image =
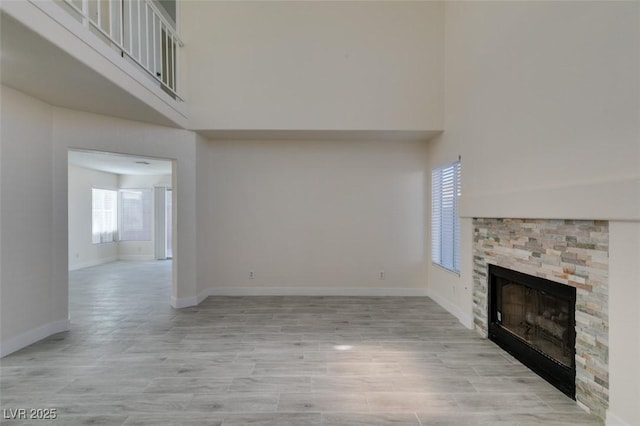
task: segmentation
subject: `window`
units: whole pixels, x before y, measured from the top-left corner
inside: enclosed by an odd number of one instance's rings
[[[120,190],[120,241],[151,241],[152,237],[152,213],[151,190],[146,189],[142,190],[128,189]]]
[[[433,170],[432,175],[432,262],[455,272],[460,272],[460,220],[458,212],[458,198],[460,194],[460,182],[461,166],[459,161],[450,165]]]
[[[117,191],[111,190],[92,188],[92,243],[96,244],[116,241],[117,227]]]

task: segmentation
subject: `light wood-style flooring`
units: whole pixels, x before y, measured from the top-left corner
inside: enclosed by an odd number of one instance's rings
[[[2,408],[57,408],[58,418],[55,422],[3,420],[3,424],[118,425],[238,425],[341,426],[410,425],[503,426],[602,425],[598,419],[585,413],[572,401],[493,344],[460,325],[457,320],[429,298],[377,297],[210,297],[198,307],[175,310],[169,306],[171,279],[170,262],[117,262],[70,273],[71,331],[56,335],[0,360],[0,385]]]

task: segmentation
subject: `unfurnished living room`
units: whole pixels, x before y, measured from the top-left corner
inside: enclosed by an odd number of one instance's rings
[[[640,1],[409,1],[1,0],[0,5],[0,404],[6,425],[271,425],[640,426]]]

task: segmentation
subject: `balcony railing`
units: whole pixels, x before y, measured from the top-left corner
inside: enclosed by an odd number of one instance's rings
[[[163,90],[176,99],[182,100],[178,93],[178,62],[180,48],[184,46],[173,27],[154,4],[149,0],[61,0],[82,21],[83,25],[120,51],[121,55],[129,58],[159,83]]]

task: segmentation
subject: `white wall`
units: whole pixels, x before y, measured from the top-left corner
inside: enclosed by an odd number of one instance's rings
[[[52,189],[52,107],[2,85],[1,144],[1,165],[0,194],[2,209],[0,226],[2,237],[0,243],[2,255],[0,262],[1,266],[0,355],[4,355],[40,339],[52,333],[65,330],[68,326],[68,315],[66,304],[60,302],[66,298],[66,289],[59,294],[52,258],[58,245],[51,213],[52,207],[56,201]]]
[[[172,159],[177,173],[173,173],[174,219],[174,245],[172,305],[179,307],[197,304],[197,280],[196,186],[196,135],[190,132],[54,107],[2,85],[1,202],[3,206],[0,227],[2,236],[1,247],[1,343],[0,354],[5,355],[47,336],[68,329],[68,278],[69,256],[68,233],[68,150],[75,148]]]
[[[511,216],[546,217],[550,216],[577,218],[594,216],[627,219],[640,218],[639,197],[611,197],[612,189],[605,183],[614,182],[625,186],[616,196],[640,190],[640,148],[638,120],[640,81],[638,2],[452,2],[446,4],[446,114],[445,133],[433,144],[430,157],[432,164],[450,160],[460,154],[463,158],[463,216],[494,216],[498,213]]]
[[[197,303],[203,301],[209,294],[209,288],[211,284],[211,280],[207,274],[211,272],[209,265],[210,258],[209,247],[209,240],[217,238],[217,234],[211,231],[210,225],[211,221],[210,208],[212,195],[209,187],[210,179],[210,174],[209,170],[210,162],[210,144],[208,140],[200,135],[196,135],[196,180],[198,183],[196,187],[196,229],[198,230],[197,247],[198,256],[197,275]],[[175,228],[175,215],[174,217],[174,230]],[[203,231],[203,235],[199,234]]]
[[[623,241],[626,232],[636,236],[640,218],[640,143],[639,124],[640,63],[639,2],[447,2],[446,7],[445,42],[445,132],[428,145],[428,169],[453,161],[462,154],[462,197],[463,233],[461,253],[463,266],[459,277],[428,264],[429,294],[468,325],[471,317],[472,217],[588,218],[611,220],[610,261],[610,398],[609,425],[616,418],[624,425],[640,424],[637,408],[639,379],[630,379],[629,373],[637,370],[637,349],[640,344],[636,307],[628,304],[638,280],[637,262],[640,254],[634,242]]]
[[[207,268],[204,272],[213,293],[234,294],[424,294],[425,278],[424,254],[425,186],[425,142],[353,141],[212,141],[210,145],[208,175],[209,204],[206,210],[207,226],[199,231],[200,238],[206,238]],[[386,280],[379,279],[380,270],[385,270]],[[249,279],[249,271],[254,271],[255,279]]]
[[[171,173],[166,175],[118,175],[118,187],[121,189],[148,189],[157,186],[162,186],[171,188],[172,182]]]
[[[118,185],[120,189],[150,189],[152,192],[152,206],[155,206],[155,194],[152,189],[156,186],[172,187],[171,175],[119,175],[118,180]],[[151,260],[155,259],[155,232],[152,232],[152,237],[150,241],[118,241],[118,255],[120,260]],[[155,215],[152,214],[151,230],[155,230]],[[152,207],[152,213],[156,209]]]
[[[69,165],[68,181],[69,185],[68,199],[69,207],[69,270],[73,270],[118,260],[118,242],[96,244],[92,244],[92,187],[118,190],[118,175],[71,165]]]
[[[180,3],[181,36],[184,41],[189,90],[188,97],[190,125],[192,129],[361,130],[438,130],[442,129],[443,27],[443,4],[438,2],[368,2],[348,1],[270,2],[189,1]]]
[[[196,135],[192,132],[59,108],[54,108],[53,131],[54,150],[53,155],[53,192],[60,195],[53,198],[54,232],[59,249],[56,253],[61,258],[53,261],[57,265],[64,265],[66,271],[60,271],[65,286],[69,276],[66,270],[68,253],[67,247],[60,246],[67,240],[67,153],[69,149],[83,149],[116,153],[137,156],[146,156],[170,159],[174,161],[173,188],[175,224],[173,271],[174,276],[172,298],[172,304],[177,307],[193,305],[197,303],[196,282],[197,277],[196,188]]]
[[[610,226],[609,301],[609,336],[610,354],[609,359],[610,405],[607,415],[607,425],[611,426],[640,425],[640,411],[637,406],[640,399],[640,369],[637,364],[640,357],[640,311],[638,304],[640,297],[640,222],[611,222]]]

